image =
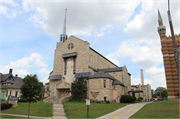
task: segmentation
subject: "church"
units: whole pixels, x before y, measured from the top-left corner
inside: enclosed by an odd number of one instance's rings
[[[71,93],[68,92],[71,90],[71,84],[78,78],[83,77],[87,82],[87,98],[89,99],[101,101],[108,101],[113,102],[120,103],[120,99],[121,95],[127,94],[131,89],[131,75],[128,71],[126,66],[119,67],[108,59],[102,55],[92,48],[90,47],[90,43],[74,36],[73,35],[69,37],[66,34],[66,11],[65,16],[63,30],[62,34],[60,36],[60,42],[57,42],[54,57],[53,71],[50,74],[48,83],[46,83],[45,94],[46,99],[44,99],[44,102],[54,102],[59,103],[62,99],[70,97]]]

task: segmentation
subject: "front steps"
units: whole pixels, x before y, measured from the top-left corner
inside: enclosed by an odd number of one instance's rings
[[[53,104],[52,112],[53,116],[65,116],[67,114],[64,113],[64,109],[62,104]]]

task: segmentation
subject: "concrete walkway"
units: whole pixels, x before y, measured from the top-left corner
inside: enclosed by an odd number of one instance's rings
[[[115,111],[105,115],[98,118],[96,119],[128,119],[130,117],[145,105],[149,103],[152,103],[150,102],[145,102],[141,103],[131,104],[121,108]]]
[[[29,116],[29,118],[35,118],[48,119],[67,119],[67,118],[63,116],[59,116],[47,117],[43,117],[33,116]],[[2,115],[8,115],[15,116],[26,117],[27,119],[28,115],[24,115],[12,114],[0,113]],[[0,118],[3,119],[7,119],[5,118]]]

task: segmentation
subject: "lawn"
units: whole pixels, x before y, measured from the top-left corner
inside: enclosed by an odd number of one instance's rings
[[[31,103],[30,106],[30,116],[34,116],[47,117],[52,117],[52,103],[43,103],[43,101],[37,101],[37,103]],[[7,109],[3,110],[1,110],[1,113],[18,114],[21,115],[28,115],[28,103],[22,103],[20,102],[18,107],[14,108]],[[3,103],[2,100],[1,103]]]
[[[104,115],[114,111],[124,106],[129,105],[126,103],[120,103],[114,104],[98,103],[91,103],[89,107],[89,118],[96,118]],[[87,118],[87,106],[85,102],[67,102],[65,103],[66,111],[66,117],[69,118]]]
[[[179,118],[179,101],[160,101],[156,102],[150,103],[146,105],[142,108],[136,113],[129,118]]]
[[[15,116],[7,115],[1,115],[0,117],[3,118],[27,118],[25,117]]]

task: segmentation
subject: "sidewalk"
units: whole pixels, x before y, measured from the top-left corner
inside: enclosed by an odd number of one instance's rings
[[[63,116],[59,116],[47,117],[43,117],[33,116],[29,116],[29,118],[35,118],[48,119],[67,119],[67,118]],[[15,116],[26,117],[27,119],[28,115],[24,115],[12,114],[1,113],[1,115],[8,115]],[[8,119],[6,118],[0,118],[3,119]]]
[[[145,105],[149,103],[152,103],[150,102],[145,102],[141,103],[131,104],[121,108],[115,111],[105,115],[98,118],[96,119],[128,119],[130,117]]]

